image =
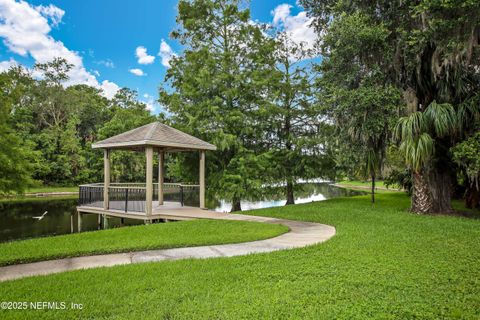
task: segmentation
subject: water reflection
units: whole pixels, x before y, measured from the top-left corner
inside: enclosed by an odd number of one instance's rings
[[[297,186],[298,190],[295,190],[295,204],[314,202],[315,201],[322,201],[327,199],[336,197],[360,195],[366,193],[362,191],[351,190],[335,187],[328,183],[305,183]],[[284,192],[284,188],[271,188],[265,192],[266,195],[257,199],[249,201],[247,200],[241,201],[241,206],[242,210],[248,210],[282,206],[286,204]],[[221,200],[208,203],[208,207],[218,212],[231,212],[231,202]]]
[[[65,234],[78,231],[76,208],[78,200],[74,198],[56,198],[34,199],[25,199],[25,201],[0,202],[0,242],[18,239],[40,237],[50,235],[56,235]],[[82,221],[82,231],[89,231],[98,229],[97,219],[97,215],[84,215]],[[109,221],[109,227],[116,227],[120,226],[120,219],[112,217]],[[135,220],[127,220],[123,225],[132,225],[139,224],[142,222]],[[34,219],[33,217],[42,215],[46,211],[48,212],[43,219],[39,220]]]

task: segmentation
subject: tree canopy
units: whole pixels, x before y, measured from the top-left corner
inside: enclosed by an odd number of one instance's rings
[[[216,145],[217,151],[207,153],[207,194],[230,202],[233,210],[241,210],[241,201],[260,199],[277,187],[283,188],[287,204],[293,204],[302,181],[312,179],[362,178],[371,180],[373,203],[376,180],[381,179],[411,187],[413,213],[452,213],[451,198],[463,192],[469,206],[477,206],[480,200],[478,177],[478,142],[480,123],[480,2],[472,0],[437,1],[301,0],[319,40],[314,47],[298,41],[283,26],[264,24],[252,20],[248,3],[240,0],[180,0],[178,4],[177,25],[170,35],[183,46],[183,51],[174,57],[159,90],[159,101],[167,112],[154,116],[133,90],[124,87],[111,99],[104,97],[98,89],[84,85],[67,86],[70,64],[60,57],[34,66],[35,74],[22,67],[14,67],[0,74],[0,193],[21,192],[31,185],[71,185],[102,180],[102,155],[91,148],[91,143],[158,120]],[[113,152],[112,178],[116,181],[143,181],[145,166],[142,153]],[[198,182],[198,155],[193,152],[167,156],[167,181]]]

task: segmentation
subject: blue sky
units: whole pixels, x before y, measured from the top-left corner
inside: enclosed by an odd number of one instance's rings
[[[169,34],[176,26],[177,0],[138,0],[134,1],[94,0],[70,1],[64,0],[32,0],[28,1],[0,0],[0,36],[2,40],[0,47],[0,72],[15,62],[30,67],[37,61],[44,62],[56,56],[62,56],[75,65],[71,78],[71,83],[86,83],[103,89],[106,96],[111,96],[120,87],[129,87],[138,91],[140,100],[147,102],[153,113],[157,113],[161,107],[153,101],[158,97],[158,87],[162,84],[168,65],[168,58],[175,54],[181,54],[182,49],[180,45],[169,38]],[[253,20],[271,23],[290,32],[294,38],[307,42],[312,41],[313,32],[308,26],[308,20],[302,8],[296,5],[295,0],[251,0],[250,5]]]

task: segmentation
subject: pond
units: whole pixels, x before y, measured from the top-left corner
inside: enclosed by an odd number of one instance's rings
[[[50,197],[48,198],[34,198],[0,202],[0,242],[18,239],[31,238],[77,232],[77,226],[76,207],[79,199],[73,198]],[[332,186],[327,183],[316,183],[312,184],[303,184],[300,190],[296,191],[296,203],[303,203],[315,201],[321,201],[329,198],[362,194],[364,192],[348,190]],[[241,205],[243,210],[282,206],[287,202],[281,193],[277,192],[256,201],[242,201]],[[229,212],[232,204],[222,200],[210,200],[206,202],[209,208],[221,212]],[[97,215],[84,215],[82,223],[82,231],[97,230]],[[120,218],[109,218],[109,227],[120,227]],[[131,225],[142,224],[142,221],[125,219],[124,225]],[[40,216],[45,212],[47,212],[42,220],[33,219],[36,216]]]

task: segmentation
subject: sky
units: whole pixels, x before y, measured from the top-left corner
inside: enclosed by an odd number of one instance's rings
[[[55,57],[61,56],[74,65],[70,75],[69,84],[86,84],[102,89],[105,96],[111,98],[120,87],[128,87],[137,91],[140,100],[145,102],[152,113],[156,114],[163,109],[157,102],[159,86],[163,86],[163,81],[171,57],[182,54],[182,45],[169,38],[170,32],[176,28],[177,0],[83,0],[79,1],[67,0],[31,0],[27,1],[9,0],[0,0],[0,72],[6,70],[13,64],[21,64],[30,69],[35,62],[43,63],[50,61]],[[315,33],[309,25],[310,21],[305,12],[294,0],[250,0],[251,20],[271,24],[290,33],[294,41],[303,41],[311,46],[315,40]]]

